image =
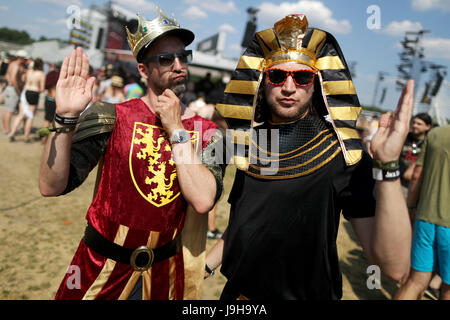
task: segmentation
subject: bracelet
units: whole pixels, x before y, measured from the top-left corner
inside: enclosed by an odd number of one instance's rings
[[[55,115],[54,120],[59,124],[63,126],[71,125],[75,126],[77,124],[79,117],[63,117],[55,113]]]
[[[61,133],[68,133],[73,131],[76,129],[76,125],[63,125],[62,127],[58,127],[58,129],[55,125],[55,118],[54,121],[52,123],[52,127],[48,128],[48,131],[52,132]]]
[[[209,276],[213,276],[215,273],[215,271],[210,268],[206,263],[205,266],[205,271],[211,275]]]
[[[374,159],[373,162],[373,167],[376,168],[386,170],[395,170],[399,169],[399,161],[397,160],[385,162],[383,162],[379,160]]]
[[[400,178],[400,170],[398,169],[393,170],[387,169],[382,169],[374,167],[372,170],[373,176],[374,179],[378,181],[393,181],[399,178]]]

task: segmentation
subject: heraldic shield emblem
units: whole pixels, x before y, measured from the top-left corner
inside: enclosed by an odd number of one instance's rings
[[[143,198],[152,204],[157,207],[161,207],[171,202],[181,194],[176,180],[177,175],[176,166],[172,158],[171,149],[167,133],[160,127],[139,122],[135,122],[130,150],[129,164],[131,177],[136,188]],[[188,131],[191,135],[191,140],[194,144],[194,150],[198,150],[198,135],[196,132]]]

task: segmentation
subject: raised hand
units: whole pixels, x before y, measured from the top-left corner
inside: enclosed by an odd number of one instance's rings
[[[393,116],[389,113],[383,114],[380,118],[378,130],[371,140],[370,148],[374,159],[380,160],[384,162],[398,160],[408,132],[412,113],[414,94],[414,80],[409,80],[403,90],[396,109]]]
[[[56,88],[56,114],[67,117],[77,117],[87,106],[91,100],[93,95],[92,93],[95,80],[95,77],[89,77],[89,61],[87,56],[79,46],[71,52],[70,56],[64,58]]]

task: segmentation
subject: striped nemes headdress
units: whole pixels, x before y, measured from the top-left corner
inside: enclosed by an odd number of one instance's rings
[[[322,30],[308,27],[308,23],[305,15],[290,15],[274,24],[274,28],[261,31],[256,33],[251,44],[243,54],[225,90],[222,102],[217,105],[217,109],[226,120],[231,131],[231,136],[235,146],[234,163],[240,170],[247,170],[249,164],[248,157],[248,147],[250,139],[250,131],[255,123],[255,111],[258,92],[265,68],[281,63],[293,61],[307,65],[317,70],[322,92],[314,92],[322,95],[331,122],[336,133],[347,165],[357,164],[362,156],[362,149],[359,136],[356,127],[356,122],[361,110],[358,98],[351,77],[350,72],[340,48],[335,38],[330,34]]]

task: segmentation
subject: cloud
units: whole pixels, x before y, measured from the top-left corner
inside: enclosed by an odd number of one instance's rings
[[[412,0],[412,8],[417,11],[425,11],[434,9],[438,9],[446,11],[450,11],[450,1],[446,0]]]
[[[236,13],[240,12],[239,11],[233,1],[210,0],[204,1],[206,0],[184,0],[184,2],[191,5],[196,6],[207,11],[215,12],[223,14]]]
[[[0,7],[0,11],[8,11],[9,10],[8,6],[4,5],[3,5],[1,6]]]
[[[156,9],[157,5],[150,1],[144,0],[116,0],[113,2],[119,6],[137,13],[142,12],[156,12]]]
[[[237,31],[234,27],[228,24],[223,24],[219,26],[219,31],[222,31],[232,33],[236,33]]]
[[[412,22],[408,20],[404,20],[399,22],[398,21],[394,21],[388,24],[382,31],[384,33],[391,36],[404,36],[406,31],[411,31],[415,32],[423,29],[422,23],[418,22]]]
[[[193,20],[197,19],[206,18],[208,17],[207,13],[198,7],[196,6],[190,6],[183,14],[183,16]]]
[[[61,7],[68,7],[72,5],[76,5],[77,6],[82,7],[83,4],[81,0],[32,0],[32,2],[39,3],[45,3],[58,6]]]
[[[450,39],[442,38],[423,38],[421,43],[424,48],[425,59],[431,58],[436,59],[445,59],[450,60]]]
[[[306,14],[310,26],[321,28],[334,33],[346,34],[351,32],[351,24],[347,19],[337,20],[333,17],[333,12],[320,1],[306,0],[301,0],[295,3],[287,2],[283,2],[280,4],[265,2],[258,7],[259,11],[257,15],[260,23],[268,27],[273,26],[274,23],[289,14]]]

